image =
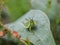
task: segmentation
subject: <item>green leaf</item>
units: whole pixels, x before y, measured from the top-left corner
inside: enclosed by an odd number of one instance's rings
[[[23,16],[24,17],[19,18],[16,22],[9,24],[7,24],[8,28],[13,30],[14,27],[14,30],[19,32],[21,36],[22,39],[26,40],[27,36],[29,40],[29,41],[33,43],[35,45],[55,45],[55,43],[50,29],[50,23],[48,18],[46,14],[43,12],[39,10],[30,10],[30,11]],[[31,32],[26,29],[26,26],[25,28],[22,22],[26,23],[26,17],[28,19],[33,18],[34,20],[35,22],[36,20],[36,26],[37,28],[32,31]]]

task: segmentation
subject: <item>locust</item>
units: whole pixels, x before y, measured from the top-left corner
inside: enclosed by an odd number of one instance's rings
[[[31,31],[35,29],[36,25],[36,22],[32,19],[34,18],[29,18],[31,19],[26,19],[27,21],[27,23],[24,23],[24,26],[29,30],[27,31]]]

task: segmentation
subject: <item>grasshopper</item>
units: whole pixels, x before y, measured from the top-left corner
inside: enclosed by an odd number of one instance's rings
[[[26,19],[28,22],[24,24],[25,27],[30,31],[31,31],[35,28],[35,24],[36,24],[34,20],[32,19]]]

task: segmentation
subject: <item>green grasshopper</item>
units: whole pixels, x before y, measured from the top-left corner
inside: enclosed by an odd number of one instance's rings
[[[34,20],[32,19],[26,19],[28,22],[24,24],[25,27],[30,31],[31,31],[35,28],[35,24],[36,24]]]

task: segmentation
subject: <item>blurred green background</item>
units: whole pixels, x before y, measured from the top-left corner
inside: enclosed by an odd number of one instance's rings
[[[20,17],[30,10],[31,8],[30,0],[6,0],[6,5],[9,10],[8,10],[10,13],[9,12],[10,16],[10,21],[13,22]],[[53,30],[52,33],[54,37],[56,44],[56,45],[60,45],[60,0],[56,0],[58,1],[58,9],[59,7],[57,17],[51,24],[51,29]],[[0,41],[1,43],[1,39]],[[5,6],[4,5],[4,7],[5,7]],[[11,14],[12,14],[12,15],[11,16]],[[18,15],[18,16],[17,17],[17,15]],[[4,20],[4,19],[3,18],[3,20]]]

